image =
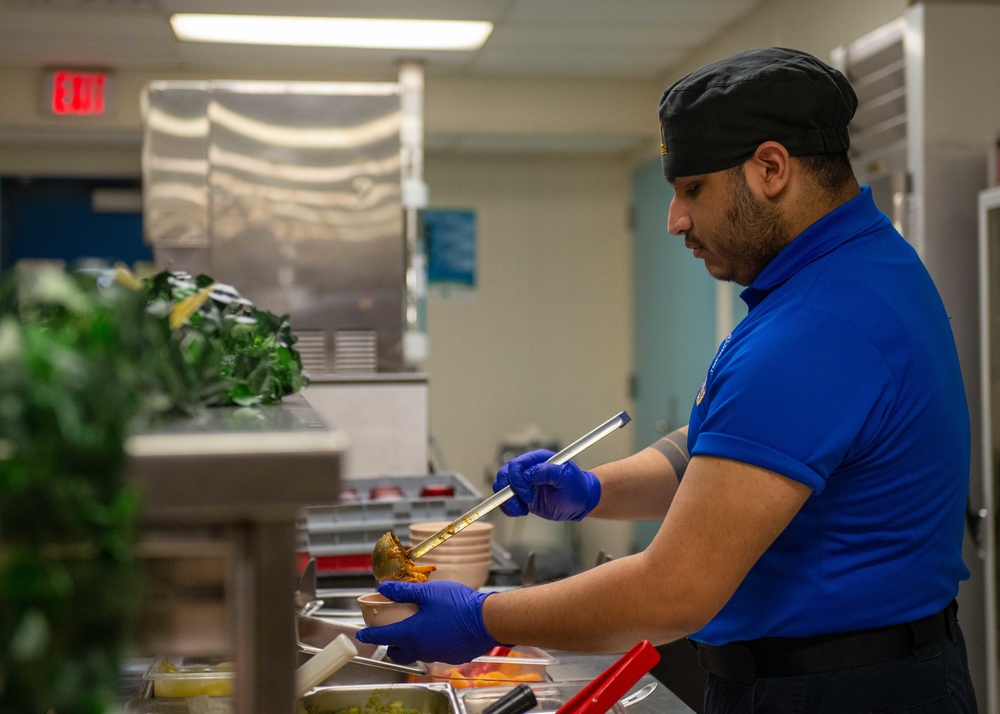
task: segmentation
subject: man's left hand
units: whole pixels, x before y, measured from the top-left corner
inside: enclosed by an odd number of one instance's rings
[[[416,603],[420,608],[417,613],[395,624],[362,629],[356,635],[358,641],[368,644],[389,644],[388,655],[398,663],[411,663],[418,660],[428,662],[437,661],[455,664],[465,663],[500,645],[486,629],[482,615],[482,603],[490,594],[484,594],[453,581],[438,581],[420,584],[387,580],[379,585],[378,592],[393,601]]]

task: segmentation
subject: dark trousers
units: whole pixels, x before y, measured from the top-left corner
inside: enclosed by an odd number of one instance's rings
[[[925,645],[908,657],[878,664],[802,676],[759,678],[747,684],[734,682],[709,673],[705,691],[704,714],[976,714],[978,710],[969,674],[965,642],[960,628],[954,622],[949,637],[935,644]]]

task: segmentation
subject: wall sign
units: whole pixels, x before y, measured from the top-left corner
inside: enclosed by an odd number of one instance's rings
[[[99,71],[52,70],[45,73],[44,103],[46,112],[55,116],[84,116],[95,117],[105,115],[109,109],[108,100],[110,85],[110,77],[108,73]]]
[[[427,256],[427,279],[430,286],[443,285],[467,289],[475,288],[476,280],[476,213],[471,210],[424,210],[423,215],[424,243]]]

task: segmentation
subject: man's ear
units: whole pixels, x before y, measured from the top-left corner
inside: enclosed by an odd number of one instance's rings
[[[768,199],[774,199],[786,188],[791,178],[792,164],[787,150],[781,143],[769,141],[761,144],[747,161],[745,167],[748,183],[755,188]]]

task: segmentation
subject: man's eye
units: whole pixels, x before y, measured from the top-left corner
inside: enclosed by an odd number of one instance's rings
[[[693,197],[697,195],[700,189],[700,185],[696,184],[693,184],[686,187],[685,192],[687,196]]]

